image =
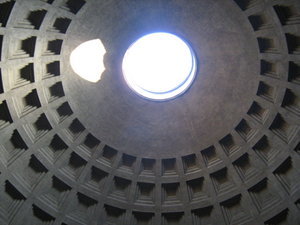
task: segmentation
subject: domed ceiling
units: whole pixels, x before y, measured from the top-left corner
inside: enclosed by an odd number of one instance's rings
[[[38,224],[147,225],[201,225],[254,225],[300,225],[300,131],[300,2],[296,0],[153,0],[146,1],[130,0],[1,0],[0,8],[0,224],[32,225]],[[187,41],[194,51],[197,59],[197,75],[191,87],[182,95],[174,99],[159,102],[146,99],[133,92],[124,81],[121,67],[124,54],[130,45],[143,35],[154,32],[167,32],[177,35]],[[99,38],[107,51],[104,57],[105,70],[99,83],[91,83],[80,78],[73,71],[69,62],[70,54],[80,43]]]

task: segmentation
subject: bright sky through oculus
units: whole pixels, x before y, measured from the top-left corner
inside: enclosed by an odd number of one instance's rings
[[[191,84],[194,78],[196,70],[196,62],[194,54],[188,44],[178,37],[169,33],[153,33],[144,36],[139,39],[130,46],[126,52],[122,64],[122,68],[124,77],[129,87],[144,97],[156,100],[163,100],[172,98],[184,92]]]

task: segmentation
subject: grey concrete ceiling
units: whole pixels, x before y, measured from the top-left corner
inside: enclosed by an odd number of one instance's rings
[[[300,225],[299,207],[300,195],[299,167],[300,135],[300,2],[296,0],[153,0],[146,1],[128,0],[119,1],[82,0],[0,0],[0,46],[1,50],[0,75],[0,224],[100,224],[110,225],[175,224],[260,225],[283,224]],[[177,98],[164,102],[156,102],[144,99],[131,91],[124,81],[121,68],[122,58],[127,48],[142,35],[157,31],[171,32],[183,38],[192,46],[196,54],[198,65],[197,77],[187,92]],[[94,85],[76,76],[69,65],[69,57],[72,50],[83,41],[100,38],[107,51],[104,61],[106,68],[101,80]]]

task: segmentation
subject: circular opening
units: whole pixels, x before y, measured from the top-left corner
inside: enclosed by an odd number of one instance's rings
[[[147,98],[155,100],[165,100],[176,97],[186,91],[193,81],[196,73],[196,61],[195,56],[190,46],[180,38],[173,34],[160,32],[146,35],[140,38],[129,47],[124,56],[122,65],[123,75],[129,87],[139,94]]]

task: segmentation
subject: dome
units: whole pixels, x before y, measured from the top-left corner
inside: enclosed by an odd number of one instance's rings
[[[49,0],[6,0],[0,2],[0,224],[25,225],[39,224],[72,225],[198,225],[202,224],[221,225],[300,225],[300,157],[300,3],[296,0],[213,0],[201,1],[189,0],[151,1]],[[127,84],[123,72],[122,63],[127,50],[140,38],[151,33],[169,33],[180,37],[193,51],[194,76],[191,85],[175,97],[162,101],[154,101],[138,94]],[[85,61],[88,66],[97,65],[101,67],[96,73],[100,78],[90,82],[76,75],[70,63],[70,57],[75,48],[95,39],[102,50],[89,62],[86,58],[76,61],[75,66]]]

